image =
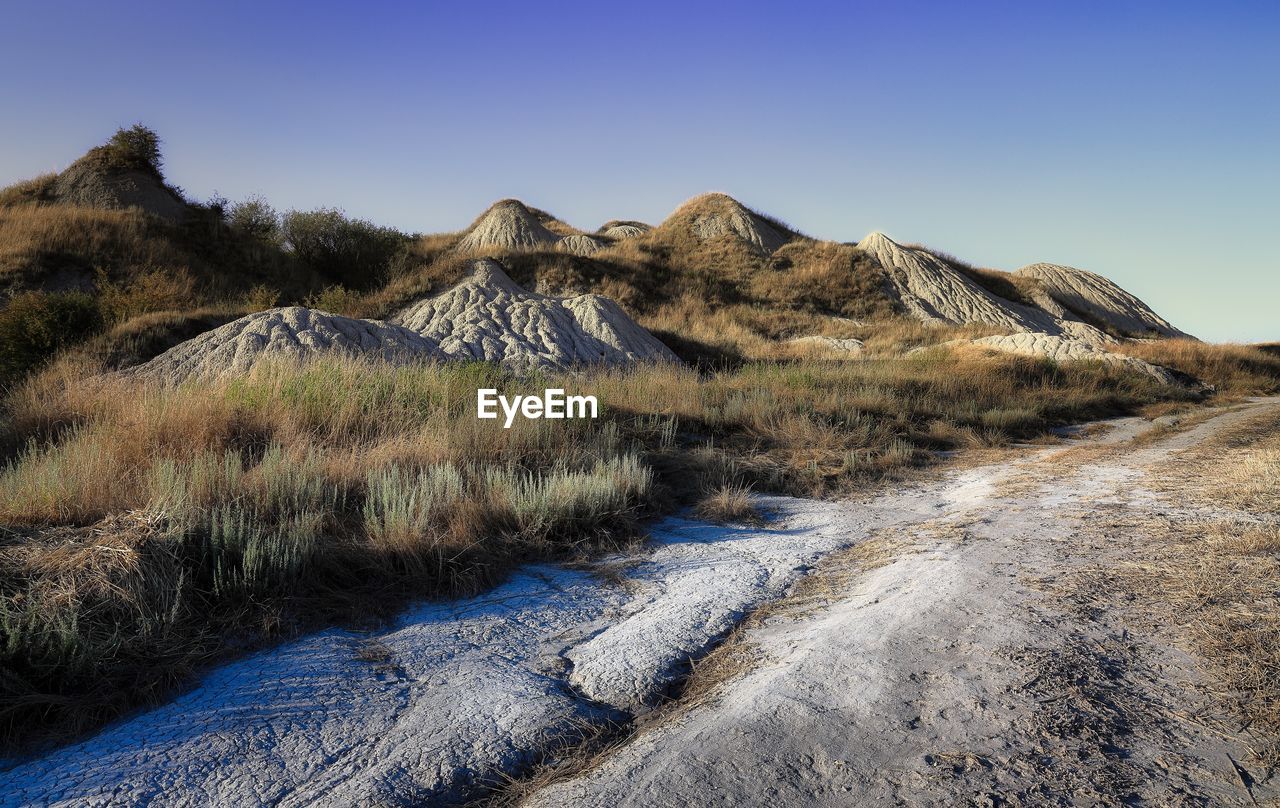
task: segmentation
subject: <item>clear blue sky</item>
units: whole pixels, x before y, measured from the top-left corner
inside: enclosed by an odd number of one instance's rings
[[[351,214],[422,233],[463,227],[494,199],[514,195],[585,228],[615,217],[658,221],[689,195],[721,189],[818,237],[854,241],[873,229],[935,246],[974,262],[1009,269],[1042,259],[1091,269],[1119,281],[1184,329],[1213,340],[1280,339],[1280,3],[1125,2],[887,3],[463,3],[6,3],[0,30],[0,184],[59,168],[122,125],[144,121],[164,137],[168,177],[195,197],[264,195],[280,209],[339,205]]]

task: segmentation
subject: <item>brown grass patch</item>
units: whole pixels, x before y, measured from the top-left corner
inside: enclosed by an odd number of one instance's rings
[[[1168,465],[1171,488],[1214,509],[1226,504],[1252,515],[1248,518],[1221,511],[1197,522],[1156,525],[1156,535],[1164,537],[1145,546],[1143,560],[1119,564],[1113,573],[1142,598],[1144,615],[1158,625],[1172,626],[1206,666],[1205,688],[1220,702],[1245,721],[1257,760],[1270,767],[1280,765],[1280,622],[1280,415],[1273,413],[1252,420],[1233,432]]]
[[[1263,350],[1256,346],[1233,344],[1209,344],[1190,339],[1159,339],[1161,340],[1121,342],[1113,350],[1182,372],[1214,386],[1219,397],[1227,399],[1258,395],[1269,395],[1280,391],[1280,356]]]

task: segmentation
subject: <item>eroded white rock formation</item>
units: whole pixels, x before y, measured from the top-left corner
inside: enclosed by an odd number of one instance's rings
[[[1101,322],[1126,336],[1143,336],[1184,337],[1189,336],[1173,326],[1138,298],[1103,276],[1071,267],[1047,263],[1037,263],[1016,270],[1015,275],[1034,279],[1042,286],[1050,297],[1065,307]]]
[[[469,276],[451,290],[408,306],[394,317],[393,321],[425,336],[451,358],[469,358],[498,362],[515,367],[567,367],[586,364],[616,364],[679,361],[667,347],[636,323],[613,301],[593,293],[566,298],[550,297],[526,290],[509,278],[495,260],[477,259]]]
[[[571,234],[561,238],[556,244],[558,249],[579,256],[589,256],[608,245],[607,240],[584,234]]]
[[[457,250],[463,252],[503,251],[536,248],[544,246],[550,247],[560,240],[560,236],[546,228],[540,220],[519,200],[507,199],[496,203],[477,220],[458,243]]]
[[[147,362],[125,372],[132,375],[148,375],[176,383],[192,378],[206,378],[247,373],[261,362],[286,360],[301,361],[324,355],[372,358],[395,364],[445,358],[434,341],[407,328],[378,321],[354,319],[294,305],[253,313],[186,341]]]
[[[694,198],[684,203],[668,218],[667,222],[688,218],[691,230],[698,239],[708,239],[728,235],[736,236],[764,254],[771,254],[791,239],[792,235],[752,211],[730,196],[719,193],[708,193]]]
[[[943,344],[962,348],[968,346],[1009,354],[1050,359],[1062,363],[1085,361],[1094,361],[1123,367],[1143,373],[1165,384],[1179,384],[1179,379],[1166,368],[1149,363],[1139,358],[1107,351],[1096,345],[1085,341],[1040,333],[1018,333],[1020,334],[992,336],[969,340],[958,340]]]
[[[636,237],[642,235],[652,229],[651,226],[638,222],[627,221],[625,222],[610,222],[603,226],[599,232],[601,235],[618,240]]]
[[[954,325],[981,323],[1014,332],[1034,332],[1071,337],[1101,344],[1110,340],[1106,335],[1060,308],[1057,314],[1004,299],[991,293],[927,251],[901,245],[882,233],[873,232],[857,244],[858,248],[876,258],[887,274],[893,295],[898,299],[908,314],[922,321]]]

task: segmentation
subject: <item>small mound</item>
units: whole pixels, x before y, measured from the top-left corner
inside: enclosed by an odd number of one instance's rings
[[[589,256],[604,248],[608,243],[605,239],[583,234],[571,234],[563,237],[557,242],[556,247],[561,250],[582,257]]]
[[[1095,361],[1129,368],[1147,375],[1165,384],[1175,385],[1184,382],[1181,378],[1166,368],[1152,364],[1138,358],[1106,351],[1093,344],[1079,340],[1040,333],[1021,333],[1013,335],[997,336],[949,342],[943,345],[958,347],[972,346],[1009,354],[1049,359],[1061,363],[1084,361]]]
[[[469,276],[452,290],[410,305],[395,317],[394,321],[427,337],[451,358],[466,358],[498,362],[515,367],[565,368],[579,365],[598,364],[616,365],[638,362],[677,362],[675,355],[607,298],[590,294],[567,298],[548,297],[524,289],[508,277],[499,263],[490,259],[476,260]]]
[[[985,324],[1015,332],[1036,332],[1102,343],[1108,339],[1103,333],[1063,311],[1052,312],[1010,301],[992,294],[928,251],[901,245],[882,233],[875,232],[864,238],[857,247],[877,260],[888,276],[891,292],[910,315],[922,321],[952,325]]]
[[[186,210],[186,203],[153,173],[135,168],[106,168],[89,159],[81,159],[57,176],[52,183],[51,194],[58,203],[98,208],[113,209],[138,208],[149,214],[173,221],[181,219]]]
[[[477,219],[456,246],[458,252],[477,252],[531,249],[554,245],[561,237],[548,229],[534,212],[518,200],[506,199],[496,203]]]
[[[330,355],[369,358],[399,364],[443,357],[435,342],[411,330],[379,321],[353,319],[306,308],[294,306],[272,309],[247,315],[178,345],[146,363],[124,371],[125,375],[142,375],[154,377],[176,384],[191,378],[209,378],[247,373],[263,361],[303,361],[317,356]]]
[[[617,240],[637,237],[653,229],[650,225],[641,222],[626,220],[611,220],[603,225],[597,232],[600,235]]]
[[[759,252],[766,255],[771,254],[797,235],[778,223],[752,211],[730,196],[720,193],[708,193],[694,198],[684,203],[664,221],[663,227],[678,226],[687,226],[695,237],[701,241],[724,236],[735,236]]]
[[[1140,336],[1185,337],[1189,336],[1161,317],[1142,301],[1105,277],[1071,267],[1046,263],[1038,263],[1016,270],[1015,275],[1032,278],[1039,282],[1050,296],[1063,306],[1106,325],[1126,336]]]

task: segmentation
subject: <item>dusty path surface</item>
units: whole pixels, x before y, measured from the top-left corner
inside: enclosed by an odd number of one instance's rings
[[[492,795],[495,787],[547,760],[574,760],[574,745],[596,732],[621,740],[609,752],[527,796],[536,805],[1085,804],[1131,802],[1249,805],[1275,796],[1259,771],[1249,771],[1244,738],[1213,728],[1195,688],[1195,665],[1158,634],[1136,632],[1115,612],[1060,586],[1075,570],[1123,554],[1142,534],[1098,530],[1100,512],[1195,516],[1174,491],[1147,483],[1158,464],[1280,401],[1272,400],[1218,415],[1191,429],[1132,441],[1152,425],[1137,419],[1118,421],[1105,434],[1058,447],[1020,450],[1001,462],[951,473],[938,480],[851,503],[765,498],[777,519],[765,528],[724,528],[674,518],[659,524],[645,553],[607,558],[591,569],[532,567],[483,597],[415,608],[377,635],[332,630],[219,668],[179,699],[115,724],[94,737],[35,759],[0,765],[0,805],[451,805]],[[685,679],[689,667],[755,610],[772,602],[774,615],[735,635],[730,648],[751,652],[746,670],[711,687],[710,696],[649,711]]]
[[[869,571],[835,557],[816,577],[830,576],[833,585],[755,626],[734,642],[750,654],[749,672],[718,683],[712,696],[669,716],[585,765],[585,771],[535,791],[525,805],[586,805],[918,805],[1273,804],[1280,792],[1249,758],[1249,738],[1218,717],[1196,688],[1197,664],[1176,649],[1164,632],[1125,618],[1123,592],[1080,592],[1059,585],[1080,569],[1104,567],[1133,553],[1147,515],[1192,529],[1206,508],[1155,475],[1166,461],[1280,404],[1274,399],[1222,414],[1189,429],[1132,439],[1151,427],[1129,419],[1089,446],[1049,449],[1000,467],[983,467],[956,475],[935,514],[896,533],[913,543],[890,562]]]

